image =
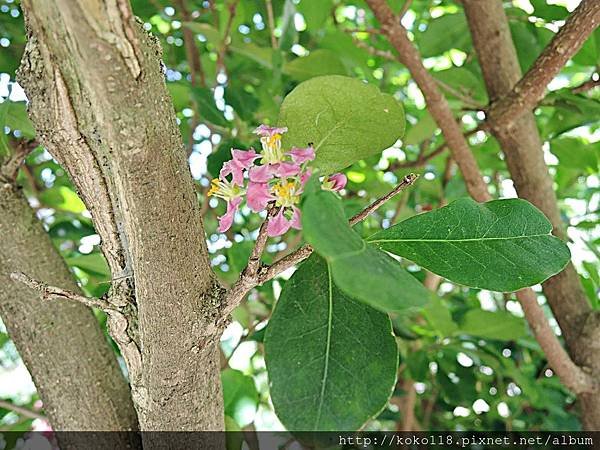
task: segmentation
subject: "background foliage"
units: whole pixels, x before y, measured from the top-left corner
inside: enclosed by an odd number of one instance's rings
[[[216,217],[224,213],[224,206],[205,197],[210,180],[230,156],[229,148],[261,147],[251,131],[261,122],[276,123],[284,97],[300,83],[320,75],[344,75],[368,81],[385,95],[363,106],[362,85],[348,91],[348,107],[360,109],[370,121],[367,109],[392,96],[403,103],[407,123],[404,139],[395,143],[387,138],[402,112],[366,125],[356,137],[355,150],[389,146],[344,170],[349,179],[343,204],[346,216],[357,212],[372,199],[389,191],[409,170],[422,174],[418,183],[356,228],[364,238],[407,217],[467,195],[463,182],[446,151],[437,151],[443,140],[407,70],[396,61],[387,40],[376,32],[377,23],[361,0],[272,0],[275,33],[270,33],[268,0],[185,1],[155,0],[132,0],[134,11],[162,44],[165,77],[172,96],[202,206],[212,263],[224,283],[232,283],[245,265],[261,218],[243,208],[230,232],[218,235]],[[407,316],[393,317],[393,330],[400,353],[399,379],[388,406],[367,424],[367,429],[388,430],[401,426],[404,408],[413,408],[420,429],[475,430],[574,430],[580,427],[572,396],[553,375],[526,326],[515,296],[444,283],[426,307]],[[580,92],[575,87],[589,80],[600,64],[600,34],[598,29],[549,87],[551,91],[535,115],[564,219],[569,224],[570,250],[591,304],[599,308],[598,226],[600,131],[600,90]],[[286,275],[253,290],[248,301],[238,308],[221,344],[226,419],[229,428],[282,429],[271,404],[264,358],[265,327],[277,298],[286,294]],[[460,3],[447,0],[413,0],[403,19],[431,72],[439,82],[465,132],[475,129],[488,100]],[[62,169],[41,146],[29,155],[18,180],[61,253],[88,294],[101,295],[109,288],[109,274],[89,215]],[[35,131],[26,117],[23,93],[14,78],[26,40],[18,0],[0,0],[0,127],[0,157],[15,140],[35,138]],[[505,4],[521,67],[526,71],[577,1],[516,0]],[[0,397],[9,404],[0,408],[0,428],[29,429],[36,418],[11,411],[10,403],[35,411],[40,405],[8,335],[0,332]],[[497,142],[481,131],[474,131],[468,139],[495,197],[516,196]],[[302,237],[295,230],[268,244],[267,262],[298,246]],[[324,168],[339,169],[345,165],[335,159],[336,146],[325,141],[318,161]],[[343,312],[356,328],[377,322],[378,316],[360,318],[360,311],[349,309]],[[290,128],[289,143],[305,143],[306,127]],[[302,340],[284,350],[303,352],[310,358],[310,341]],[[426,271],[410,263],[406,269],[422,282]],[[403,0],[390,0],[396,12],[402,10]],[[301,269],[307,271],[321,262],[314,258]],[[322,91],[323,98],[335,93],[336,85]],[[286,333],[301,334],[305,323]],[[356,375],[360,381],[361,365],[357,360]],[[184,30],[191,31],[192,41],[186,40]],[[281,310],[277,314],[294,314],[293,310]],[[285,103],[281,120],[287,120]],[[390,376],[382,366],[381,377]],[[408,392],[415,387],[416,400]],[[199,61],[187,55],[200,54]]]

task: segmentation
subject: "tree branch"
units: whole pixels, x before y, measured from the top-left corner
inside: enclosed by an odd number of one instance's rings
[[[259,262],[268,238],[266,231],[269,220],[278,212],[278,208],[271,208],[259,231],[258,237],[250,257],[248,265],[242,272],[241,276],[228,291],[223,302],[224,306],[222,311],[223,317],[227,317],[241,302],[251,289],[266,282],[310,256],[313,250],[311,246],[307,244],[297,250],[278,260],[270,266],[262,266]],[[414,183],[419,176],[411,173],[405,177],[393,190],[375,201],[349,220],[351,226],[363,220],[400,192]]]
[[[526,112],[532,110],[545,95],[546,87],[559,72],[571,57],[578,51],[589,36],[596,28],[600,22],[600,0],[583,0],[582,1],[563,26],[540,55],[526,74],[512,89],[509,93],[493,104],[487,114],[490,125],[495,128],[504,129],[511,126]]]
[[[52,286],[37,280],[33,279],[21,272],[13,272],[10,276],[15,281],[19,282],[40,293],[42,300],[68,300],[77,302],[89,307],[95,307],[103,310],[116,309],[107,300],[83,296],[74,292],[68,291],[61,288]]]
[[[14,404],[0,399],[0,408],[8,409],[16,413],[29,418],[34,419],[47,420],[46,416],[42,414],[32,410],[19,405]]]
[[[560,343],[549,323],[542,308],[538,303],[536,293],[531,289],[524,289],[516,293],[516,296],[522,306],[525,317],[536,340],[539,344],[550,366],[565,386],[576,394],[597,392],[599,388],[598,383],[593,378],[574,363],[567,352]]]
[[[385,0],[366,0],[372,10],[379,21],[383,32],[397,51],[399,61],[406,66],[425,97],[428,109],[441,130],[456,162],[460,167],[468,192],[475,200],[480,202],[490,200],[490,196],[475,159],[462,132],[455,119],[451,109],[446,99],[440,91],[437,83],[424,66],[417,50],[408,37],[406,30],[400,23],[387,4]]]
[[[295,265],[310,256],[313,250],[310,245],[305,245],[294,252],[277,261],[270,266],[264,267],[259,271],[257,284],[262,284]],[[375,211],[394,196],[414,183],[419,176],[411,173],[404,178],[400,184],[387,194],[373,202],[362,211],[351,218],[349,222],[352,226],[363,220]]]

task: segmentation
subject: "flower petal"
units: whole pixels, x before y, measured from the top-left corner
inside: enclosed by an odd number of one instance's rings
[[[274,199],[269,190],[267,183],[256,183],[251,181],[248,185],[247,194],[247,204],[250,209],[254,212],[259,212],[265,209],[269,201]]]
[[[226,232],[231,226],[233,222],[235,214],[242,200],[241,197],[238,197],[233,199],[227,203],[227,209],[226,213],[222,216],[218,218],[219,224],[218,231],[222,233]]]
[[[302,229],[301,222],[301,212],[299,208],[295,207],[293,207],[293,213],[291,221],[291,227],[295,229],[300,230]]]
[[[292,223],[284,215],[284,209],[282,208],[277,215],[270,220],[267,225],[267,232],[268,236],[272,237],[279,236],[285,234],[289,229]]]
[[[270,165],[266,164],[265,165],[257,166],[250,168],[249,173],[249,177],[251,182],[260,183],[265,183],[269,181],[273,176],[273,169]]]
[[[273,169],[275,174],[279,177],[283,178],[288,177],[293,177],[297,175],[300,171],[300,166],[297,164],[286,162],[282,162],[273,165]]]
[[[260,136],[267,136],[269,137],[276,134],[282,134],[288,131],[287,127],[273,127],[263,124],[262,124],[254,130],[254,133]]]
[[[232,175],[232,181],[234,185],[242,186],[244,182],[244,177],[243,175],[244,167],[238,163],[235,159],[233,159],[224,163],[219,175],[220,179],[225,179],[226,176],[230,174]]]
[[[262,157],[256,153],[254,149],[251,149],[247,151],[234,149],[231,149],[232,156],[234,161],[236,161],[238,165],[246,169],[250,167],[256,159]]]
[[[337,192],[341,190],[346,186],[347,182],[347,178],[344,174],[340,173],[336,173],[327,177],[323,182],[323,189],[332,191]]]
[[[301,164],[305,162],[314,160],[315,156],[315,151],[313,147],[303,148],[293,147],[288,154],[291,156],[293,161],[297,164]]]

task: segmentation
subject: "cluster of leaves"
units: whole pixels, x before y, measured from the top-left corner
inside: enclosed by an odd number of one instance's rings
[[[246,265],[261,218],[242,208],[226,235],[214,232],[224,207],[206,199],[208,184],[230,156],[230,148],[260,147],[251,131],[262,122],[288,126],[284,146],[316,144],[316,166],[324,173],[344,169],[349,181],[343,203],[328,193],[307,194],[303,207],[305,229],[271,241],[263,258],[267,264],[296,247],[303,236],[317,252],[287,280],[282,277],[258,287],[234,313],[234,323],[221,344],[228,363],[222,374],[228,429],[281,427],[273,415],[270,400],[281,423],[290,429],[345,428],[394,429],[402,417],[397,406],[408,400],[407,389],[417,389],[416,416],[422,429],[577,429],[579,425],[571,396],[548,369],[539,347],[528,331],[513,295],[499,293],[540,282],[560,269],[568,256],[566,248],[549,236],[548,222],[533,207],[516,199],[479,205],[467,200],[464,184],[443,151],[427,159],[444,141],[406,69],[389,56],[392,49],[362,0],[272,0],[276,46],[272,43],[266,2],[258,0],[187,0],[188,18],[172,0],[132,0],[134,11],[163,45],[166,78],[197,182],[214,269],[226,284],[234,281]],[[600,111],[597,92],[576,92],[572,89],[588,80],[600,62],[600,35],[598,30],[560,74],[536,116],[563,213],[578,244],[580,276],[593,306],[598,309],[598,217],[598,118]],[[403,20],[466,132],[474,129],[488,100],[460,3],[448,0],[414,0]],[[62,168],[40,147],[27,158],[18,179],[63,256],[89,295],[102,295],[111,281],[90,218]],[[0,93],[6,101],[0,104],[0,159],[7,154],[13,141],[36,136],[18,96],[18,86],[12,84],[25,41],[22,18],[17,1],[0,0]],[[506,9],[522,70],[527,69],[569,12],[563,7],[536,0],[526,12],[517,1]],[[496,141],[480,132],[470,137],[473,152],[497,197],[510,195],[510,178]],[[422,174],[417,187],[405,192],[355,228],[348,227],[346,219],[389,190],[410,171]],[[424,290],[426,268],[447,278],[436,295]],[[192,30],[200,69],[187,60],[183,29]],[[451,205],[411,218],[447,202]],[[403,2],[389,1],[398,13]]]

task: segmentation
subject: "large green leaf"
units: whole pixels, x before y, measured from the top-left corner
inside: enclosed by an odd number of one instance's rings
[[[459,199],[445,207],[431,212],[415,216],[387,229],[373,235],[367,239],[385,250],[407,258],[426,268],[459,284],[497,291],[513,291],[539,283],[562,270],[570,258],[569,249],[561,240],[551,235],[552,226],[543,214],[532,205],[521,199],[497,200],[479,204],[470,199]]]
[[[425,31],[417,34],[419,49],[423,57],[431,57],[438,56],[447,51],[453,48],[464,50],[469,50],[472,46],[466,18],[463,14],[447,14],[430,20]]]
[[[527,333],[524,320],[509,313],[504,311],[498,311],[494,312],[478,309],[474,309],[468,311],[464,317],[460,327],[460,332],[479,337],[502,340],[516,340],[525,337]]]
[[[379,153],[394,144],[403,134],[405,122],[403,109],[399,102],[390,95],[381,93],[377,87],[352,78],[336,75],[313,78],[298,85],[284,100],[280,110],[279,121],[280,126],[287,126],[289,130],[283,139],[284,146],[304,146],[313,142],[317,155],[313,164],[324,173],[331,173],[346,167],[359,160]]]
[[[265,357],[271,386],[270,393],[278,417],[287,428],[294,431],[333,430],[357,430],[368,420],[378,414],[385,405],[395,384],[398,352],[388,316],[344,295],[332,281],[332,275],[325,261],[314,254],[296,272],[285,285],[267,328],[265,339]]]
[[[307,197],[303,207],[303,231],[306,239],[329,264],[336,284],[347,295],[385,312],[400,311],[424,305],[430,294],[415,278],[403,269],[397,261],[366,242],[350,227],[344,213],[341,201],[331,192],[321,191]]]

